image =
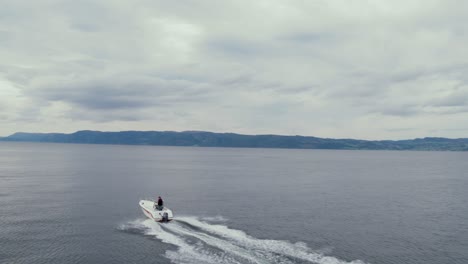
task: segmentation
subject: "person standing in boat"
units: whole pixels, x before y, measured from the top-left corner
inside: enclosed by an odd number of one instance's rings
[[[159,197],[158,195],[158,199],[156,209],[160,211],[163,209],[163,201],[160,195]]]

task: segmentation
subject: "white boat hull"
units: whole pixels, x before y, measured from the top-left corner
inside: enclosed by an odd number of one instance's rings
[[[154,201],[146,200],[140,200],[139,204],[144,214],[149,218],[155,221],[160,222],[168,222],[172,220],[173,218],[173,214],[171,210],[169,208],[165,207],[164,206],[162,210],[156,210],[155,207],[155,203]]]

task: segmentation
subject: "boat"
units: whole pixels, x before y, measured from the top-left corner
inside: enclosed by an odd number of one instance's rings
[[[155,201],[147,200],[140,200],[139,204],[144,214],[149,218],[155,221],[160,222],[168,222],[172,220],[173,220],[173,215],[172,211],[168,208],[167,207],[157,208],[157,204]]]

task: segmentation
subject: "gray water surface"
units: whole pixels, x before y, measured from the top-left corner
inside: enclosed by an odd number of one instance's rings
[[[428,152],[247,149],[55,144],[0,142],[0,263],[298,263],[367,263],[468,264],[468,152]],[[137,205],[140,198],[163,196],[167,206],[173,210],[177,220],[168,224],[158,224],[145,219]]]

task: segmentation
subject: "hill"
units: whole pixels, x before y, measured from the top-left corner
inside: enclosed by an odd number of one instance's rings
[[[112,132],[90,131],[79,131],[71,134],[55,133],[27,133],[19,132],[0,139],[4,141],[52,142],[59,143],[115,144],[134,145],[184,146],[217,147],[274,148],[313,149],[332,149],[355,150],[435,150],[468,151],[468,138],[453,139],[428,137],[408,140],[398,140],[394,141],[388,140],[375,141],[350,139],[334,139],[303,136],[261,135],[246,135],[231,133],[218,133],[199,131],[186,131],[182,132],[166,131],[130,131]]]

